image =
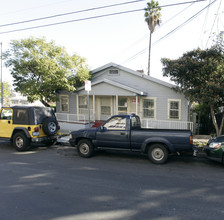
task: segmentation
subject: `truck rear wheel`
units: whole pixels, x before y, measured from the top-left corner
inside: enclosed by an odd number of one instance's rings
[[[162,164],[166,162],[168,158],[168,151],[164,145],[160,144],[153,144],[153,145],[149,147],[148,152],[148,157],[151,162],[155,164]]]
[[[23,132],[20,132],[16,133],[13,137],[13,146],[17,149],[15,150],[22,152],[20,151],[24,151],[28,149],[30,145],[30,141]]]
[[[79,156],[86,158],[91,157],[93,155],[94,149],[92,144],[89,140],[85,139],[83,139],[79,141],[77,147],[77,149]]]

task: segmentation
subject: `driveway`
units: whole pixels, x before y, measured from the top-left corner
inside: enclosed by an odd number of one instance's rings
[[[114,220],[133,219],[176,220],[203,219],[219,220],[224,218],[224,190],[223,165],[201,158],[193,158],[189,156],[170,156],[168,163],[163,165],[155,165],[149,162],[146,156],[134,154],[107,152],[99,152],[93,157],[88,159],[80,158],[77,154],[76,149],[68,146],[36,147],[27,152],[16,152],[9,144],[0,143],[0,206],[1,220],[33,220],[37,219],[68,220],[73,219],[78,220],[105,219]]]

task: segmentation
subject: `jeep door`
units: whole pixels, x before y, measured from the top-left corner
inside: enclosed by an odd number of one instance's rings
[[[96,139],[94,144],[98,147],[113,148],[123,148],[127,149],[130,148],[129,131],[128,127],[127,118],[123,116],[117,116],[112,118],[107,122],[100,128],[98,128],[96,135]]]
[[[0,118],[0,137],[4,137],[8,138],[11,137],[13,128],[12,121],[12,114],[13,110],[10,108],[3,108],[1,109]]]

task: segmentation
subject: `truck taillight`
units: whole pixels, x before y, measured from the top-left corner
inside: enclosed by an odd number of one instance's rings
[[[34,132],[38,132],[39,131],[39,127],[35,127],[34,130]]]
[[[191,134],[190,139],[190,143],[192,146],[193,142],[193,136]]]

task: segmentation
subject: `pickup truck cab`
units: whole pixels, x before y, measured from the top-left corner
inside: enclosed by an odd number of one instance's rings
[[[89,157],[93,155],[95,149],[107,149],[118,150],[133,151],[148,154],[148,158],[155,164],[161,164],[166,162],[169,154],[184,151],[189,151],[193,152],[193,145],[192,132],[189,130],[156,129],[151,129],[141,128],[140,117],[134,114],[129,115],[117,115],[113,116],[105,122],[102,126],[95,128],[89,128],[71,132],[69,141],[72,146],[77,146],[77,151],[81,157]]]

